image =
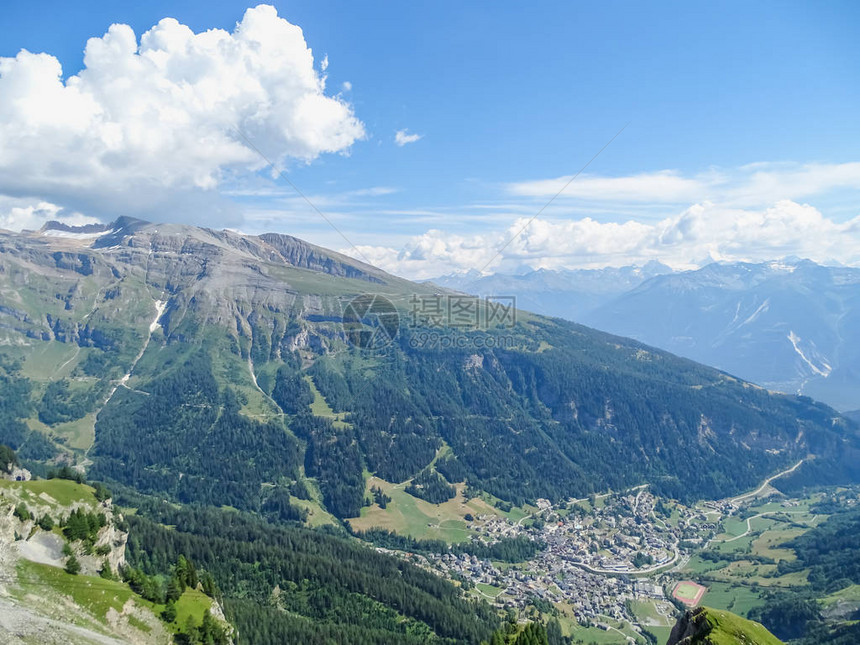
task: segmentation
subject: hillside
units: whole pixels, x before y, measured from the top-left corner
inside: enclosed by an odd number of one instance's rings
[[[703,607],[699,607],[684,614],[678,621],[673,629],[667,645],[778,645],[782,643],[761,625],[731,613]]]
[[[746,263],[712,263],[697,270],[676,272],[654,261],[641,267],[565,270],[537,270],[518,275],[490,274],[466,274],[445,276],[432,280],[435,284],[473,294],[513,294],[524,309],[583,323],[608,332],[626,336],[725,371],[770,389],[791,393],[802,393],[846,411],[860,406],[858,372],[860,357],[856,351],[860,294],[860,268],[820,266],[810,261],[789,258],[778,262]]]
[[[650,482],[658,493],[685,499],[725,496],[747,489],[767,475],[815,453],[811,476],[847,480],[857,477],[857,428],[825,406],[789,396],[774,395],[719,372],[630,341],[570,323],[519,312],[515,325],[503,319],[477,329],[441,327],[425,308],[445,298],[434,286],[411,283],[349,258],[283,235],[249,236],[231,232],[120,219],[102,231],[75,231],[49,226],[37,233],[0,235],[0,385],[4,393],[2,440],[33,463],[59,459],[87,463],[90,475],[178,501],[225,504],[280,520],[328,521],[326,513],[354,518],[364,501],[367,472],[389,482],[404,482],[426,470],[516,503],[543,497],[554,499]],[[394,341],[372,351],[355,347],[368,320],[367,303],[382,295],[390,308],[376,317]],[[491,307],[481,304],[482,321]]]
[[[162,617],[166,607],[163,600],[150,597],[124,575],[129,571],[126,559],[127,528],[102,489],[64,479],[13,481],[0,478],[0,640],[5,643],[86,644],[151,643],[200,642],[190,636],[194,629],[188,625],[201,626],[206,612],[228,633],[233,630],[225,623],[220,605],[198,589],[186,588],[176,598],[174,620]],[[219,643],[233,642],[226,638]]]

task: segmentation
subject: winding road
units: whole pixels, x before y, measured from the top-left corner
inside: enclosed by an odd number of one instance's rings
[[[801,459],[792,467],[778,473],[765,480],[763,484],[757,489],[749,493],[733,498],[726,500],[736,506],[742,500],[760,495],[770,484],[771,482],[796,470],[806,459]]]

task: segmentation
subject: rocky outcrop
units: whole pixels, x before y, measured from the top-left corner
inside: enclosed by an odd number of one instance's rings
[[[81,566],[78,586],[120,584],[101,581],[97,576],[106,558],[115,573],[125,562],[125,548],[128,535],[114,525],[114,510],[109,499],[99,503],[94,497],[87,499],[87,489],[80,485],[77,490],[65,491],[79,497],[76,501],[62,503],[47,493],[22,483],[0,487],[0,643],[42,643],[56,645],[71,643],[113,645],[128,643],[136,645],[172,643],[172,637],[162,620],[144,605],[129,599],[119,611],[110,606],[105,616],[69,594],[64,581],[40,577],[42,569],[25,566],[28,561],[40,567],[47,565],[61,570],[67,559],[64,552],[65,538],[56,530],[43,530],[34,518],[47,515],[56,522],[78,508],[91,512],[105,513],[107,524],[99,531],[93,550],[106,545],[109,549],[107,555],[86,554],[80,542],[69,544]],[[21,504],[25,507],[32,518],[23,520],[15,509]],[[217,616],[224,615],[218,606]]]
[[[356,265],[355,261],[348,261],[345,257],[336,255],[296,238],[282,234],[268,233],[260,236],[260,239],[275,249],[282,260],[293,266],[326,273],[335,276],[359,279],[377,283],[384,282],[375,274],[380,271],[369,266],[364,269]]]
[[[673,628],[669,639],[666,645],[691,645],[694,643],[704,643],[708,633],[713,629],[707,620],[707,615],[705,607],[701,607],[687,611],[677,622]]]

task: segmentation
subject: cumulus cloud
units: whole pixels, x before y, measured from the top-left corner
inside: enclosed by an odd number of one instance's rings
[[[473,269],[504,272],[523,269],[621,266],[659,260],[678,268],[691,268],[713,260],[760,261],[795,255],[821,262],[860,265],[860,216],[852,219],[829,217],[804,201],[809,198],[826,199],[842,191],[860,197],[860,162],[841,163],[757,163],[735,168],[714,168],[690,175],[672,169],[621,176],[582,175],[576,178],[546,212],[518,234],[534,212],[538,212],[572,177],[563,177],[511,183],[501,186],[508,201],[471,207],[499,220],[506,216],[501,213],[525,213],[504,230],[497,226],[484,233],[465,235],[434,229],[410,238],[402,248],[391,246],[361,246],[362,254],[392,272],[411,277],[424,278]],[[442,218],[441,225],[464,216]]]
[[[395,144],[400,147],[402,147],[408,144],[416,142],[421,139],[423,135],[412,133],[408,133],[408,129],[404,129],[396,131],[395,136]]]
[[[129,25],[113,24],[104,36],[87,41],[82,71],[64,80],[60,62],[51,55],[23,50],[13,58],[0,58],[0,195],[28,197],[103,217],[130,212],[147,214],[160,207],[178,210],[207,203],[192,196],[204,195],[217,202],[214,189],[231,175],[260,169],[264,163],[245,143],[243,134],[273,160],[308,162],[325,153],[345,152],[366,133],[350,105],[338,96],[326,95],[325,78],[314,68],[314,58],[300,28],[279,17],[273,6],[261,5],[247,10],[232,32],[218,29],[197,33],[169,17],[162,20],[138,39]],[[329,62],[325,57],[319,67],[324,70]]]
[[[415,237],[402,250],[381,246],[360,246],[361,254],[388,271],[420,279],[471,269],[481,269],[490,261],[489,271],[508,271],[524,267],[555,269],[559,268],[619,266],[640,264],[657,259],[677,268],[692,268],[713,260],[738,261],[762,261],[794,255],[825,263],[860,264],[860,216],[842,223],[827,218],[816,208],[789,200],[782,200],[764,209],[742,209],[706,202],[693,205],[675,216],[653,223],[644,223],[631,220],[622,223],[597,221],[589,217],[564,220],[536,219],[497,256],[497,251],[529,221],[526,217],[516,221],[509,228],[471,236],[453,235],[436,229]]]
[[[74,212],[68,212],[58,205],[45,201],[35,201],[11,198],[0,196],[0,229],[19,231],[24,229],[37,230],[47,221],[53,220],[72,225],[83,225],[97,222],[97,219]]]

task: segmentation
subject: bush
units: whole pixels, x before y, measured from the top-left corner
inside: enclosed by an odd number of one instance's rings
[[[31,519],[31,514],[27,508],[23,503],[19,503],[16,507],[14,511],[15,516],[22,521],[27,521]]]
[[[114,580],[115,578],[110,565],[109,560],[105,559],[99,572],[100,578],[108,580]]]

